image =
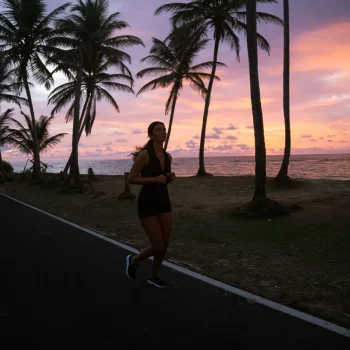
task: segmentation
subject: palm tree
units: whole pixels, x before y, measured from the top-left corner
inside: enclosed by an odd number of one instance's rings
[[[104,99],[110,103],[119,114],[120,110],[118,104],[114,97],[109,93],[107,89],[117,91],[121,91],[133,93],[133,89],[129,87],[133,85],[133,81],[132,77],[126,74],[112,74],[107,72],[110,65],[106,60],[96,61],[97,66],[93,72],[89,72],[83,71],[82,86],[82,90],[85,96],[85,102],[80,116],[79,127],[79,141],[85,128],[87,137],[91,133],[93,124],[96,116],[96,111],[97,103],[103,99]],[[55,106],[51,113],[55,114],[73,101],[68,110],[66,116],[66,122],[71,121],[74,108],[75,86],[76,84],[74,80],[63,84],[52,91],[49,97],[49,103],[54,104]],[[72,153],[62,174],[66,175],[70,166],[72,155]],[[130,86],[118,82],[123,80],[129,83]]]
[[[261,103],[260,90],[258,66],[257,32],[256,13],[256,0],[247,0],[246,6],[247,18],[247,44],[249,63],[250,87],[254,129],[255,143],[255,190],[253,200],[259,198],[266,198],[265,184],[266,180],[266,154],[263,119],[263,115]]]
[[[12,81],[11,76],[12,72],[7,70],[4,66],[0,64],[0,103],[10,103],[15,104],[20,107],[22,104],[28,106],[28,101],[24,98],[19,96],[23,87],[23,83],[16,83]],[[1,109],[1,104],[0,107]]]
[[[285,132],[285,142],[284,155],[280,171],[276,177],[276,180],[284,182],[289,180],[288,171],[289,164],[291,151],[291,139],[290,116],[290,36],[289,13],[289,0],[284,0],[284,62],[283,85],[283,106],[284,110]]]
[[[7,109],[4,113],[0,114],[0,147],[4,146],[5,144],[9,142],[9,125],[11,121],[13,112],[14,109]],[[0,149],[0,173],[4,174],[5,172],[3,161],[2,159],[1,148]]]
[[[106,60],[110,64],[121,69],[122,74],[132,75],[124,62],[131,62],[131,57],[120,49],[144,43],[139,38],[130,35],[114,36],[115,31],[128,27],[127,23],[118,19],[120,13],[114,13],[108,16],[108,0],[78,0],[78,3],[70,8],[71,15],[64,19],[56,20],[56,26],[61,36],[55,43],[66,49],[58,53],[55,59],[59,62],[60,54],[65,56],[64,60],[66,65],[71,59],[75,64],[74,71],[76,72],[75,77],[75,91],[73,115],[72,155],[71,168],[71,174],[76,184],[80,184],[80,178],[78,156],[78,150],[80,122],[80,101],[81,97],[84,72],[91,73],[98,67],[98,60]]]
[[[52,116],[48,117],[42,116],[37,120],[36,120],[34,126],[31,119],[26,113],[20,112],[25,117],[26,127],[14,118],[10,118],[11,122],[17,126],[17,129],[10,128],[8,131],[10,135],[7,141],[21,152],[34,158],[34,134],[36,134],[38,138],[39,149],[39,153],[44,152],[52,148],[59,143],[66,134],[67,133],[62,133],[52,136],[51,136],[49,132],[49,128],[54,117]]]
[[[206,96],[207,90],[203,81],[210,78],[210,74],[203,72],[202,69],[213,67],[213,62],[205,62],[192,66],[193,62],[197,55],[207,44],[208,40],[200,38],[194,35],[190,38],[178,37],[182,33],[178,32],[176,36],[172,35],[165,42],[153,37],[153,45],[150,51],[150,55],[142,59],[141,62],[149,62],[153,67],[144,69],[137,73],[137,78],[142,78],[146,76],[158,76],[146,84],[140,89],[137,95],[160,87],[165,88],[171,87],[170,94],[165,106],[165,116],[171,111],[167,137],[164,148],[167,149],[170,136],[177,99],[185,81],[189,82],[191,87],[199,93],[203,98]],[[225,66],[222,62],[216,63],[221,66]],[[214,77],[218,80],[220,78]]]
[[[199,158],[199,165],[198,176],[203,176],[207,175],[204,163],[204,151],[206,130],[210,101],[217,64],[219,48],[221,42],[225,42],[229,44],[230,48],[235,51],[237,59],[239,61],[240,47],[239,38],[237,34],[246,33],[247,27],[244,22],[246,18],[246,13],[241,11],[244,7],[246,0],[195,0],[188,3],[174,3],[161,6],[155,11],[156,15],[166,12],[174,12],[171,18],[173,25],[183,25],[191,27],[199,28],[205,32],[210,29],[213,29],[214,46],[213,65],[208,87],[208,91],[205,102],[201,135]],[[259,12],[257,15],[257,20],[281,24],[281,20],[275,16],[268,14]],[[262,36],[258,34],[258,44],[265,51],[269,52],[270,48],[269,44]],[[258,0],[258,2],[268,3],[269,2],[276,2],[276,0]]]
[[[32,124],[35,125],[35,115],[33,103],[31,95],[29,79],[31,74],[39,84],[44,84],[48,90],[53,83],[53,78],[46,64],[53,48],[48,45],[48,40],[54,36],[54,32],[50,26],[55,19],[67,8],[68,4],[63,5],[48,14],[46,3],[42,0],[2,0],[3,11],[0,15],[0,38],[1,46],[0,59],[4,67],[11,67],[17,83],[23,82],[27,97]],[[33,141],[33,156],[34,160],[33,179],[40,180],[40,156],[38,138],[34,128]]]

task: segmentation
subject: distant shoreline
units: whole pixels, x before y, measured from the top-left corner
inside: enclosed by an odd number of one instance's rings
[[[294,157],[298,157],[327,156],[350,156],[350,151],[345,153],[305,153],[291,154],[291,159]],[[125,158],[105,158],[80,158],[80,161],[122,161],[133,160],[129,157]],[[250,155],[218,155],[212,156],[208,155],[205,159],[218,158],[251,158],[256,156],[252,154]],[[45,159],[45,157],[41,157],[44,162],[67,162],[68,156],[61,159]],[[168,151],[173,155],[173,159],[197,159],[199,156],[183,157],[176,157],[176,152],[172,151]],[[27,158],[22,160],[15,160],[11,161],[8,157],[6,160],[11,163],[25,163],[27,160]],[[283,154],[267,154],[266,157],[283,157]]]

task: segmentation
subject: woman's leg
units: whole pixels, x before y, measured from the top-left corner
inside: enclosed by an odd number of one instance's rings
[[[163,240],[165,249],[165,254],[168,247],[170,241],[172,225],[172,212],[168,212],[166,213],[162,213],[158,215],[158,221],[161,229],[162,235]]]
[[[159,258],[157,265],[153,264],[154,268],[153,271],[155,277],[158,272],[160,268],[165,257],[165,255],[169,245],[171,232],[172,218],[172,213],[170,212],[168,213],[162,213],[157,216],[158,221],[162,234],[163,241],[164,247],[164,251],[162,255]]]
[[[158,271],[163,259],[165,251],[165,247],[163,239],[162,232],[159,222],[156,216],[143,219],[141,219],[140,222],[150,241],[151,246],[144,249],[138,254],[132,258],[132,263],[136,264],[149,257],[153,255],[154,257],[152,271],[151,276],[155,277]]]

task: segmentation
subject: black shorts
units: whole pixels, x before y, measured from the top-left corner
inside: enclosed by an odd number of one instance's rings
[[[163,185],[164,186],[154,186],[154,188],[141,189],[141,191],[138,197],[137,203],[138,215],[139,219],[144,219],[150,217],[157,216],[158,214],[171,212],[172,210],[171,204],[168,192],[167,187]]]

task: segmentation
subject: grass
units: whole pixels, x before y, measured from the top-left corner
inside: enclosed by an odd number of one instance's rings
[[[247,218],[232,217],[234,209],[245,204],[251,199],[253,184],[252,177],[215,177],[211,178],[181,178],[169,187],[173,205],[174,219],[172,238],[167,258],[201,273],[251,292],[329,320],[344,326],[350,327],[350,210],[350,182],[325,180],[299,180],[298,185],[290,189],[281,189],[269,179],[267,189],[269,197],[289,207],[293,206],[299,209],[284,217],[255,220]],[[97,198],[87,191],[83,194],[62,193],[55,189],[45,189],[18,182],[0,185],[0,190],[19,199],[81,225],[101,232],[110,237],[140,249],[148,243],[137,218],[135,201],[120,201],[117,197],[124,189],[124,178],[120,176],[99,176],[100,180],[96,185],[97,191],[103,191]],[[132,186],[132,192],[137,195],[137,189]]]

